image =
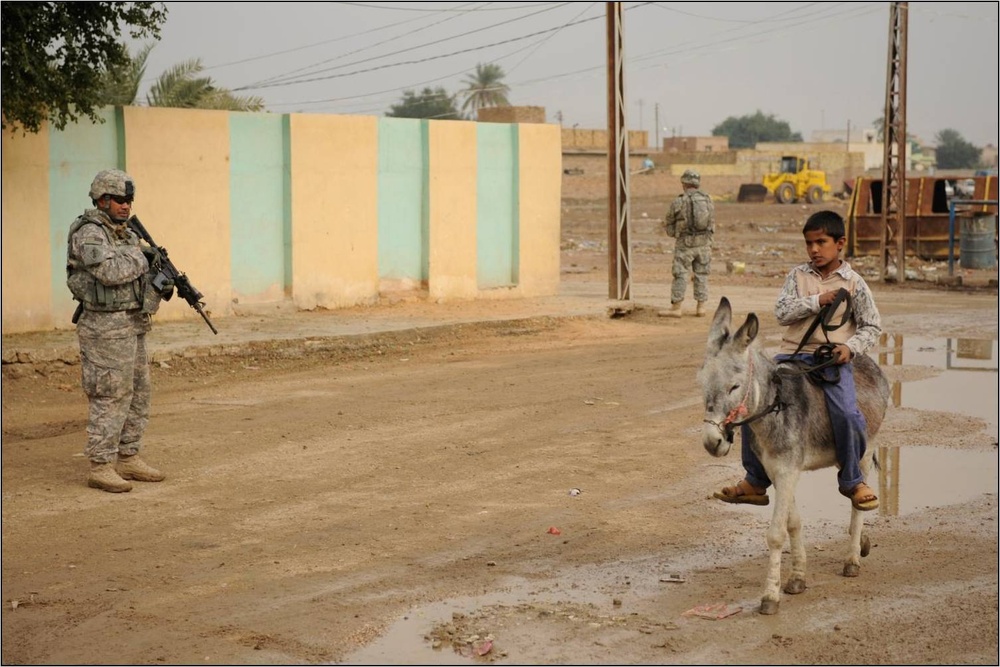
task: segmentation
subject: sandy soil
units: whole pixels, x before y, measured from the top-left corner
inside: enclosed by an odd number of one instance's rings
[[[657,318],[668,291],[671,241],[654,231],[662,202],[635,201],[633,278],[638,309],[629,317],[545,317],[397,332],[291,354],[282,340],[245,355],[173,360],[154,368],[154,411],[144,454],[170,477],[117,496],[86,488],[82,448],[86,409],[76,367],[3,378],[3,663],[344,663],[998,664],[998,539],[995,346],[985,375],[992,387],[993,422],[941,406],[947,397],[933,397],[928,409],[896,401],[876,442],[888,470],[879,487],[884,507],[866,519],[874,545],[858,579],[840,577],[850,508],[836,491],[833,470],[810,472],[799,484],[810,560],[806,593],[784,597],[776,617],[756,614],[765,571],[767,510],[711,501],[711,492],[741,474],[737,455],[712,460],[700,446],[701,401],[693,379],[702,359],[708,320]],[[719,245],[711,289],[730,298],[738,315],[757,310],[767,345],[779,331],[769,311],[784,272],[801,257],[799,229],[808,209],[734,204],[719,206]],[[997,340],[996,289],[943,290],[923,281],[905,286],[873,284],[890,335],[929,339],[913,362],[895,364],[888,339],[881,362],[904,397],[945,370],[923,360],[949,338]],[[565,202],[562,262],[565,285],[607,281],[602,202]],[[684,613],[711,603],[739,612],[718,621]],[[390,306],[433,318],[434,305],[410,302]],[[743,274],[727,274],[726,261],[745,263]],[[499,307],[494,303],[465,305],[468,312]],[[956,392],[973,392],[970,372]]]

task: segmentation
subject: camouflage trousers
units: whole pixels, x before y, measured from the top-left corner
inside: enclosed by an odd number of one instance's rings
[[[683,247],[679,242],[675,248],[672,268],[673,279],[671,290],[671,303],[675,304],[684,300],[689,273],[694,271],[693,288],[695,300],[699,302],[708,301],[708,277],[710,272],[711,246],[705,245],[694,247]]]
[[[89,419],[87,429],[87,442],[84,452],[89,460],[99,463],[113,462],[118,454],[133,455],[139,451],[143,434],[148,424],[151,394],[150,373],[144,333],[125,337],[107,338],[79,337],[82,367],[82,386],[89,400]]]

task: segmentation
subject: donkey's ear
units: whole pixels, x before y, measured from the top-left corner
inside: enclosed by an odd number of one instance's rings
[[[722,297],[719,305],[714,315],[710,328],[708,338],[708,349],[714,351],[718,351],[725,344],[729,337],[732,312],[730,303],[726,297]]]
[[[734,345],[740,346],[741,348],[745,348],[757,337],[759,330],[759,321],[755,313],[750,313],[743,324],[733,336]]]

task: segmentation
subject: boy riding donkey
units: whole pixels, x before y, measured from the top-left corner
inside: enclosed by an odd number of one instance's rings
[[[844,219],[834,211],[820,211],[809,217],[803,229],[807,254],[811,262],[794,267],[787,276],[775,308],[777,321],[786,328],[776,360],[813,369],[810,374],[823,389],[833,430],[838,466],[839,492],[850,499],[854,508],[863,511],[877,509],[879,500],[865,481],[859,463],[867,448],[867,424],[857,404],[852,359],[873,347],[881,333],[881,318],[868,285],[839,255],[846,242]],[[731,503],[768,504],[767,490],[771,482],[759,458],[759,451],[749,427],[741,425],[742,461],[746,478],[713,494],[716,498]]]

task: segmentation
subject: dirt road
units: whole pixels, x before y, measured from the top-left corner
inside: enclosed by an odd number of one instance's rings
[[[809,556],[808,591],[784,598],[778,616],[755,614],[765,574],[767,510],[711,501],[711,492],[740,475],[738,454],[712,460],[700,446],[701,401],[694,379],[705,346],[706,318],[658,319],[654,307],[666,304],[670,246],[637,204],[635,268],[637,311],[628,317],[541,317],[371,335],[301,351],[280,340],[249,355],[171,360],[154,368],[154,412],[144,452],[169,478],[117,496],[87,489],[81,452],[86,410],[75,367],[3,380],[3,663],[508,663],[839,664],[998,663],[996,291],[874,284],[888,337],[883,363],[897,394],[877,443],[888,469],[878,488],[884,507],[866,520],[874,545],[858,579],[840,577],[849,511],[830,470],[807,473],[799,484]],[[801,257],[799,228],[807,211],[720,205],[720,246],[711,288],[730,298],[738,315],[757,309],[769,347],[779,330],[769,311],[784,271]],[[587,202],[566,203],[563,276],[567,287],[604,281],[603,211]],[[719,602],[738,614],[710,621],[684,612]],[[435,306],[417,302],[395,306],[432,318]],[[726,274],[725,261],[745,261],[744,274]],[[467,304],[466,314],[498,308],[494,303]],[[993,370],[961,372],[962,364]]]

